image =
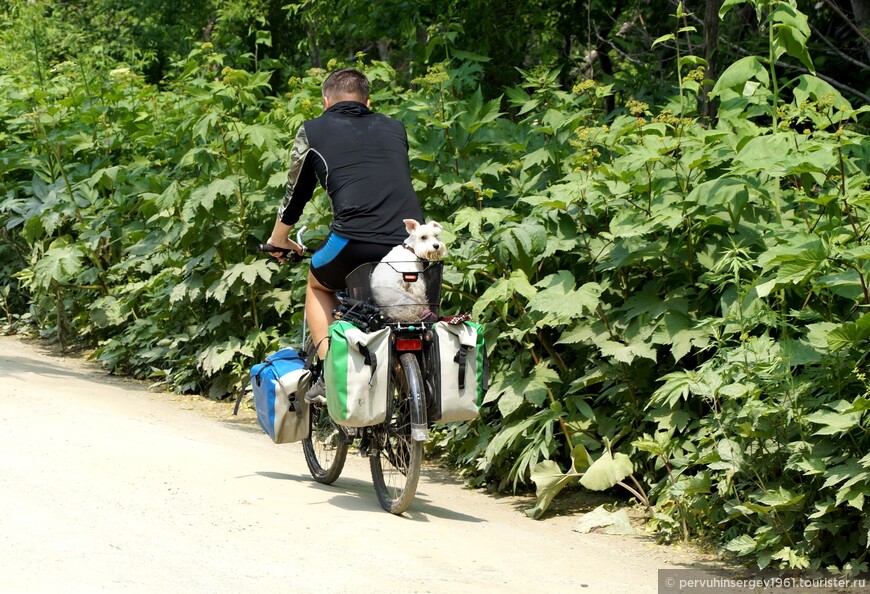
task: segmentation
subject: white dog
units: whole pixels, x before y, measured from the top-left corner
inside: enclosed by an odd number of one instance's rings
[[[446,247],[440,236],[443,227],[435,221],[423,225],[412,219],[404,219],[409,236],[404,243],[393,248],[374,269],[370,280],[373,298],[376,304],[383,308],[384,314],[391,320],[401,322],[420,322],[425,316],[430,315],[426,283],[422,275],[414,275],[424,269],[423,260],[433,261],[444,259]]]

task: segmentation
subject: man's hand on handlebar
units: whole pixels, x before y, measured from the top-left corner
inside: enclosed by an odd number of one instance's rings
[[[290,259],[296,260],[299,258],[293,258],[293,254],[299,256],[303,256],[304,250],[300,245],[286,237],[284,238],[272,236],[266,245],[277,249],[274,251],[263,250],[268,252],[272,257],[276,258],[279,262],[283,263]]]
[[[299,229],[297,233],[297,240],[293,241],[286,236],[289,231],[289,227],[279,228],[279,224],[276,224],[276,230],[285,231],[282,233],[273,232],[267,243],[258,245],[258,251],[269,254],[280,263],[291,262],[299,262],[306,253],[307,248],[303,243],[302,237],[307,228],[304,226]]]

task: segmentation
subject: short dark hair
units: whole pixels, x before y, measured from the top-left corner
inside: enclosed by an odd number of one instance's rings
[[[353,68],[346,68],[332,72],[323,83],[322,88],[322,94],[329,97],[342,96],[353,96],[364,102],[369,99],[370,87],[369,81],[365,75],[359,71]]]

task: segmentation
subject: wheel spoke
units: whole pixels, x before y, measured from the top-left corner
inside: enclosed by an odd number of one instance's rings
[[[416,492],[422,455],[422,444],[411,439],[411,421],[412,399],[422,397],[422,393],[418,363],[413,355],[402,355],[401,366],[397,366],[393,373],[394,392],[391,396],[390,416],[384,426],[377,428],[377,455],[371,459],[372,478],[382,507],[393,513],[402,513],[410,504]]]
[[[350,441],[345,429],[337,425],[330,417],[326,405],[310,405],[310,436],[302,441],[306,463],[313,478],[323,484],[330,484],[338,478],[344,466]],[[314,347],[310,342],[306,349],[310,349]]]

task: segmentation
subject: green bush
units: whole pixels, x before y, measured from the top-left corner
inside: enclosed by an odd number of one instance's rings
[[[522,71],[523,83],[490,100],[480,90],[486,58],[461,52],[403,88],[386,62],[360,63],[373,81],[373,104],[407,123],[416,187],[430,216],[443,222],[453,242],[445,284],[445,310],[472,312],[485,326],[494,377],[481,420],[441,429],[432,446],[475,484],[493,483],[503,490],[537,487],[538,503],[528,514],[539,518],[561,489],[575,482],[595,491],[618,486],[650,509],[650,527],[665,539],[703,536],[762,567],[835,567],[845,573],[864,570],[870,523],[863,509],[870,485],[866,356],[870,333],[867,231],[870,227],[870,141],[857,122],[869,108],[855,109],[831,86],[811,74],[782,79],[772,64],[781,59],[812,65],[806,49],[807,19],[788,4],[760,0],[770,55],[745,57],[726,68],[711,91],[720,108],[714,125],[699,115],[704,60],[677,52],[674,94],[653,105],[631,99],[608,114],[613,87],[583,80],[566,92],[559,71],[539,66]],[[4,328],[31,324],[61,343],[89,343],[109,369],[218,398],[237,390],[251,363],[299,337],[305,270],[268,263],[252,250],[269,232],[286,177],[288,148],[299,122],[319,114],[322,69],[288,80],[286,96],[272,95],[269,71],[229,67],[227,56],[207,42],[176,63],[158,88],[124,63],[102,67],[74,55],[59,63],[28,59],[40,45],[20,43],[4,54],[0,79],[0,213]],[[324,235],[330,208],[321,194],[304,215],[313,237]],[[658,40],[681,45],[684,29]]]

